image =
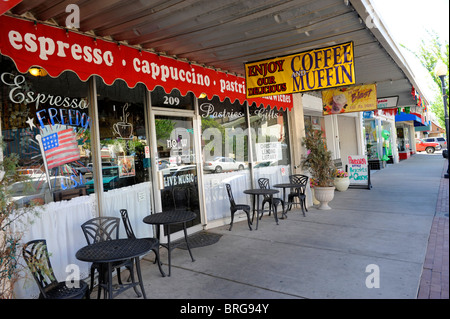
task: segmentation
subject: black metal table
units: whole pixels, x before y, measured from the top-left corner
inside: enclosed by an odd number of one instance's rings
[[[287,188],[291,189],[294,188],[298,188],[299,186],[298,184],[288,183],[279,183],[281,184],[276,184],[272,186],[278,188],[283,188],[283,201],[288,204],[284,206],[286,207],[285,208],[282,214],[284,218],[287,218],[287,211],[288,211],[290,207],[289,204],[293,204],[290,202],[286,202],[286,190]]]
[[[263,211],[259,209],[259,196],[264,196],[269,195],[273,200],[273,195],[279,193],[279,191],[278,190],[270,189],[263,189],[257,188],[259,189],[250,189],[244,190],[244,193],[247,194],[252,195],[253,201],[253,213],[252,222],[255,212],[255,195],[256,197],[256,205],[257,219],[256,230],[258,229],[259,215],[259,213],[263,213]],[[277,214],[278,213],[274,212],[274,217],[277,224],[278,226],[278,219]],[[269,212],[273,211],[272,210],[272,205],[269,205]]]
[[[187,236],[186,223],[195,219],[197,215],[193,212],[189,211],[177,210],[167,211],[160,213],[153,214],[146,216],[143,220],[144,223],[156,225],[157,233],[157,237],[160,241],[160,225],[167,226],[167,234],[168,238],[167,245],[159,243],[162,246],[168,249],[168,257],[169,271],[168,276],[172,275],[171,274],[171,250],[176,247],[171,247],[170,234],[170,225],[183,223],[183,228],[185,240],[190,256],[193,262],[195,261],[193,257],[192,253],[190,249]]]
[[[82,261],[99,263],[101,266],[99,280],[99,289],[105,289],[105,292],[108,292],[108,298],[112,299],[120,293],[125,290],[133,287],[137,294],[136,286],[140,285],[143,296],[146,300],[146,296],[142,279],[140,265],[139,257],[149,252],[152,248],[152,244],[145,239],[132,239],[128,238],[126,239],[109,240],[91,244],[79,249],[76,254],[76,258]],[[135,282],[133,271],[131,274],[132,283],[128,284],[123,284],[113,295],[112,274],[112,263],[119,261],[126,260],[128,259],[134,259],[139,283]]]

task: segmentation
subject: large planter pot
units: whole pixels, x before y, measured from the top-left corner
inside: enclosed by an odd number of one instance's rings
[[[318,207],[319,210],[328,210],[332,208],[327,204],[334,198],[334,196],[335,186],[329,187],[316,187],[318,186],[314,187],[315,191],[314,191],[316,199],[321,203]]]
[[[320,202],[316,199],[315,194],[314,188],[311,188],[312,199],[313,201],[313,205],[316,206],[320,204]]]
[[[350,184],[349,177],[344,177],[340,178],[335,178],[334,180],[334,184],[337,190],[341,192],[343,192],[347,190]]]

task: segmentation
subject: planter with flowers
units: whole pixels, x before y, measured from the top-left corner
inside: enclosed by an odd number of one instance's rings
[[[316,199],[315,194],[315,187],[319,186],[318,185],[317,180],[314,178],[310,178],[310,186],[312,197],[314,207],[320,205],[320,202]]]
[[[323,136],[323,132],[319,130],[312,130],[307,132],[302,141],[302,145],[307,149],[307,153],[301,164],[302,169],[307,169],[311,172],[312,176],[317,182],[317,186],[314,186],[314,196],[320,203],[318,209],[323,210],[332,209],[328,204],[334,197],[334,193],[335,187],[333,183],[335,170],[336,170],[334,163],[331,156],[331,152],[327,150]]]
[[[338,191],[343,192],[347,190],[349,186],[350,183],[348,173],[342,170],[338,169],[335,174],[334,181],[334,185]]]

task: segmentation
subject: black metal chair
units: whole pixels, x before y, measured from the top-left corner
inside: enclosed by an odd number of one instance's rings
[[[119,231],[120,219],[116,217],[109,217],[105,216],[103,217],[97,217],[89,220],[81,225],[85,237],[89,245],[98,242],[117,239],[119,238]],[[112,264],[112,268],[116,270],[119,284],[122,285],[120,270],[121,267],[125,267],[129,270],[131,278],[134,278],[133,259],[126,259],[128,260],[117,261]],[[94,284],[94,277],[96,269],[101,274],[101,263],[92,263],[91,268],[91,281],[90,292],[92,292]],[[139,298],[141,295],[135,286],[134,289]],[[98,298],[100,298],[101,290],[99,286],[98,293]],[[105,279],[100,277],[100,281]]]
[[[121,209],[120,212],[121,216],[125,229],[128,238],[132,238],[135,239],[136,237],[130,222],[128,214],[127,209]],[[146,237],[145,239],[152,243],[152,250],[155,254],[156,258],[155,259],[155,263],[157,263],[160,271],[163,277],[165,277],[165,274],[161,267],[160,257],[159,252],[159,246],[160,244],[158,238]]]
[[[59,282],[56,280],[54,272],[52,268],[45,239],[31,240],[23,246],[22,253],[25,260],[39,288],[40,292],[39,299],[81,299],[85,296],[86,300],[90,298],[88,285],[83,281],[81,280],[73,282],[73,287],[68,286],[65,281]]]
[[[230,204],[231,217],[231,221],[229,230],[231,231],[233,224],[234,219],[234,215],[237,211],[241,210],[245,212],[247,216],[248,224],[248,225],[251,231],[252,229],[251,225],[252,223],[250,217],[250,211],[251,209],[249,205],[243,204],[236,204],[232,193],[231,185],[229,184],[225,184],[226,186],[228,196]]]
[[[261,219],[264,211],[264,207],[266,203],[269,203],[269,205],[272,205],[276,215],[277,212],[277,208],[280,203],[282,206],[282,211],[283,213],[285,208],[285,204],[284,202],[281,198],[273,197],[266,195],[263,200],[262,205],[262,211],[260,219]],[[258,181],[259,187],[262,189],[270,189],[270,183],[268,178],[259,178]],[[269,217],[270,215],[270,210],[269,212]]]
[[[293,205],[297,205],[299,204],[302,210],[304,217],[305,215],[305,210],[308,211],[306,205],[306,190],[309,177],[305,175],[299,174],[295,174],[297,175],[290,175],[289,178],[291,183],[293,184],[297,184],[300,186],[299,187],[292,189],[290,194],[288,196],[288,210],[291,210],[292,206]],[[299,203],[293,202],[296,197],[299,199]]]

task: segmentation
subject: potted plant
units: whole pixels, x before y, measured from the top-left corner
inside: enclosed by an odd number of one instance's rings
[[[22,245],[21,241],[23,233],[15,229],[14,226],[23,223],[22,231],[26,230],[26,226],[31,220],[22,217],[29,216],[38,216],[33,205],[18,209],[16,203],[13,202],[9,186],[16,182],[26,182],[28,178],[18,173],[17,168],[18,158],[16,153],[9,156],[3,156],[2,150],[4,144],[0,139],[0,299],[9,299],[14,297],[14,285],[18,278],[23,266],[19,263],[18,258],[21,253]]]
[[[318,186],[317,180],[314,178],[310,178],[310,187],[312,195],[313,205],[316,206],[320,205],[320,202],[316,199],[315,194],[314,188]]]
[[[335,186],[337,190],[342,192],[347,190],[349,186],[350,183],[348,173],[342,170],[338,169],[337,169],[335,173],[334,182],[334,186]]]
[[[323,210],[332,209],[328,204],[334,197],[334,193],[335,187],[333,183],[334,179],[335,167],[334,163],[332,159],[331,152],[327,150],[323,136],[323,132],[320,130],[312,130],[307,132],[302,141],[302,145],[307,149],[306,157],[302,160],[301,165],[302,169],[306,169],[309,170],[313,177],[317,182],[317,186],[314,187],[314,193],[315,197],[320,203],[318,209]]]

